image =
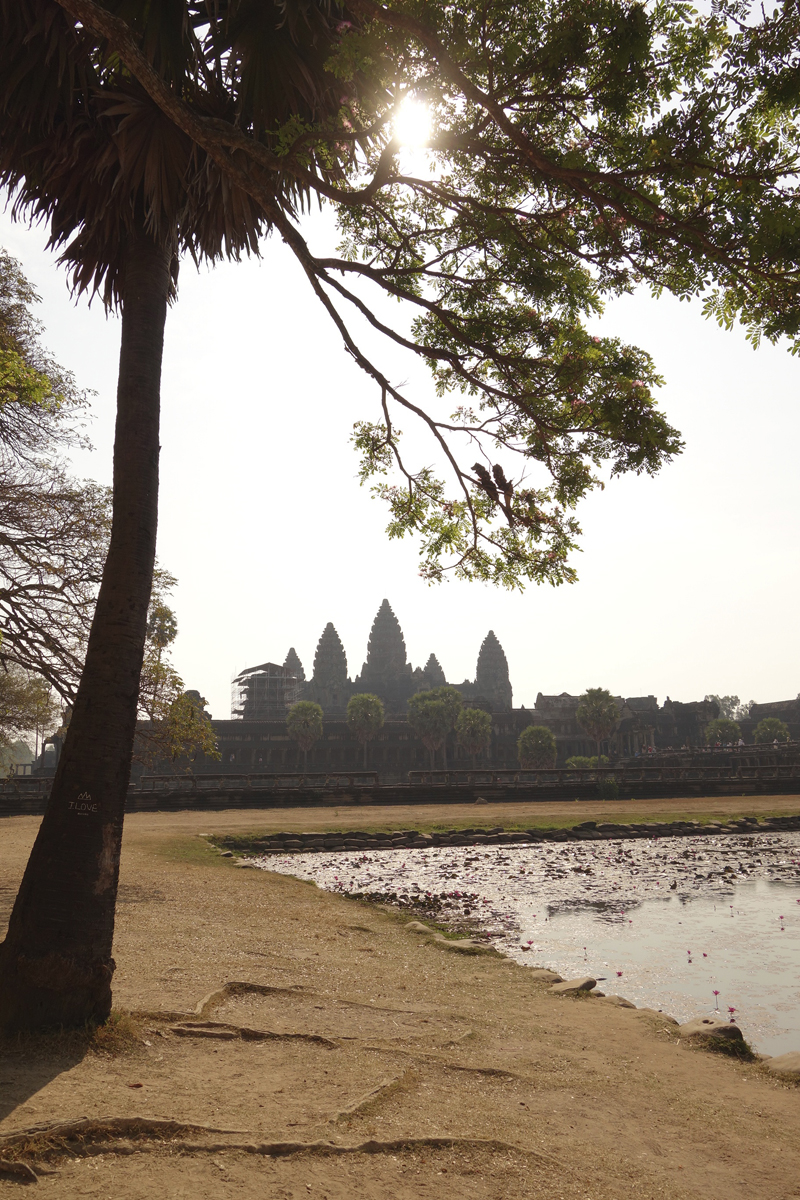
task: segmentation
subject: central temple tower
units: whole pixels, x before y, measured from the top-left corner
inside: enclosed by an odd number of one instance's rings
[[[407,660],[406,646],[400,625],[387,599],[384,599],[375,617],[369,637],[367,656],[360,675],[355,682],[357,691],[374,692],[387,702],[391,710],[404,712],[407,699],[417,690],[417,682],[414,678],[411,665]]]

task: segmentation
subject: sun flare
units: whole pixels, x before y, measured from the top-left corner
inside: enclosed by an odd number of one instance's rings
[[[406,97],[395,111],[393,123],[393,133],[398,142],[405,147],[420,147],[426,144],[430,138],[431,128],[431,115],[428,105],[422,101],[411,97]]]

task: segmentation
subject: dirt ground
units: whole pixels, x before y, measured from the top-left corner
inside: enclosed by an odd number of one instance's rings
[[[563,819],[564,805],[534,805],[523,815],[519,806],[314,810],[133,815],[127,819],[116,940],[115,1006],[135,1015],[128,1047],[112,1055],[67,1037],[0,1044],[0,1137],[27,1130],[23,1158],[39,1171],[36,1194],[60,1200],[89,1196],[134,1200],[155,1197],[317,1198],[321,1200],[514,1200],[528,1198],[767,1200],[800,1197],[800,1089],[769,1077],[762,1067],[679,1046],[672,1027],[656,1015],[615,1008],[596,998],[556,998],[525,969],[491,954],[467,955],[408,931],[398,915],[325,893],[294,878],[239,868],[210,849],[197,834],[356,827],[423,828],[435,823],[489,825]],[[0,934],[39,820],[23,816],[0,821]],[[637,815],[750,813],[798,810],[797,796],[636,804]],[[571,804],[573,818],[634,819],[629,805]],[[43,1133],[35,1127],[83,1120],[80,1137]],[[25,1172],[0,1177],[0,1196],[18,1194]]]

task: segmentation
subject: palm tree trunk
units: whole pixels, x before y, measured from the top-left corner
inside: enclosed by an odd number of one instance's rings
[[[112,533],[77,697],[46,810],[13,909],[5,942],[0,947],[0,1027],[8,1030],[74,1026],[106,1020],[111,1008],[112,944],[124,811],[136,724],[138,694],[156,543],[158,484],[160,377],[170,273],[170,252],[156,246],[142,228],[132,234],[125,254],[120,358],[115,439]]]
[[[363,768],[365,772],[367,770],[368,760],[368,741],[365,740],[363,746],[364,753],[363,754]]]

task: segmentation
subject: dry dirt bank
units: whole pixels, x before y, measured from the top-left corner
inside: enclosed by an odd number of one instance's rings
[[[396,916],[327,894],[294,879],[239,868],[211,853],[195,833],[332,826],[333,813],[288,812],[133,815],[127,824],[116,948],[115,1003],[130,1010],[188,1010],[230,980],[256,985],[258,990],[227,991],[194,1019],[217,1022],[216,1028],[187,1029],[185,1020],[143,1018],[134,1050],[111,1059],[73,1047],[6,1044],[0,1055],[0,1134],[58,1120],[147,1117],[241,1133],[207,1133],[203,1129],[111,1128],[95,1147],[100,1154],[71,1153],[49,1162],[35,1145],[29,1157],[56,1173],[41,1175],[35,1193],[63,1200],[85,1195],[130,1200],[156,1196],[389,1200],[557,1197],[732,1200],[800,1197],[800,1090],[766,1077],[758,1067],[678,1047],[663,1021],[595,1001],[554,998],[524,969],[492,956],[462,956],[408,933]],[[408,811],[340,810],[341,822],[413,827],[425,822],[504,824],[510,805]],[[37,826],[31,817],[0,822],[0,887],[11,897]],[[737,802],[715,800],[691,809],[688,801],[636,806],[636,813],[781,811],[779,797]],[[327,1142],[348,1153],[308,1152],[278,1158],[264,1152],[278,1142]],[[627,806],[574,805],[578,817],[629,813]],[[260,1041],[231,1036],[241,1027],[278,1034]],[[20,1183],[2,1180],[0,1196],[18,1194]],[[797,797],[789,797],[783,810],[797,809]]]

